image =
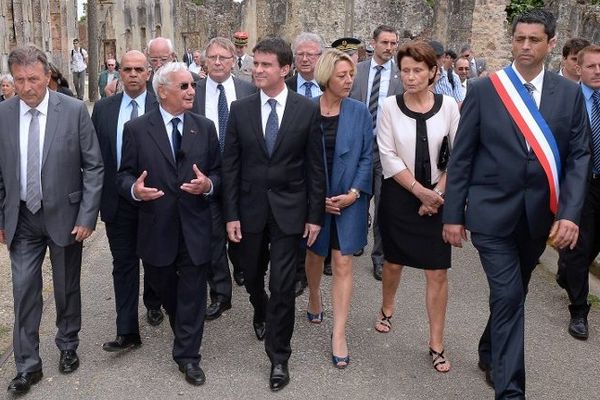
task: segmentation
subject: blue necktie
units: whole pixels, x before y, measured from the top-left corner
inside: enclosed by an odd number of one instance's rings
[[[274,149],[279,127],[278,120],[278,116],[276,112],[276,108],[277,102],[275,99],[269,99],[268,102],[271,107],[271,111],[268,117],[265,129],[265,141],[269,156],[271,156]]]
[[[304,96],[308,98],[313,98],[311,89],[313,85],[313,83],[311,82],[306,82],[302,85],[305,87],[305,91]]]
[[[178,129],[178,125],[181,120],[180,119],[176,117],[171,120],[171,123],[173,127],[172,134],[172,143],[174,155],[174,159],[177,160],[177,155],[181,147],[181,141],[182,137],[180,132]]]
[[[130,105],[131,103],[132,110],[130,116],[130,120],[134,119],[138,117],[138,105],[136,101],[137,100],[132,99]]]
[[[219,142],[221,153],[224,149],[224,143],[227,124],[228,116],[228,111],[226,94],[224,88],[222,84],[218,84],[217,87],[220,92],[218,100],[218,114],[219,136]]]
[[[375,129],[377,120],[378,103],[379,99],[379,93],[381,76],[381,72],[383,68],[382,64],[375,67],[377,71],[374,76],[370,94],[368,107],[370,114],[371,112],[373,129]]]
[[[590,121],[592,133],[592,150],[594,173],[600,173],[600,91],[597,90],[593,92],[592,98],[593,102],[592,103]]]

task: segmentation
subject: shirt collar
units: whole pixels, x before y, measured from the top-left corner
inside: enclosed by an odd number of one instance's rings
[[[592,100],[592,96],[594,92],[594,89],[591,88],[583,83],[580,83],[582,91],[583,94],[587,102]]]
[[[210,90],[214,92],[218,91],[217,87],[219,83],[219,82],[214,81],[210,76],[207,76],[206,79],[207,91]],[[229,84],[233,82],[233,79],[231,75],[224,81],[220,83],[226,88]]]
[[[533,79],[528,82],[532,84],[533,84],[537,91],[541,92],[543,84],[543,80],[545,71],[545,67],[543,67],[539,74]],[[514,62],[513,61],[512,68],[521,82],[523,84],[527,82],[518,71],[515,66]]]
[[[177,117],[178,118],[183,122],[184,118],[184,113],[182,113],[178,115],[173,115],[166,111],[161,105],[159,108],[163,121],[165,125],[166,126],[170,125],[172,119]]]
[[[288,92],[287,85],[284,84],[284,88],[283,89],[278,95],[274,97],[270,97],[263,92],[265,91],[260,91],[261,102],[261,106],[267,104],[268,99],[274,98],[277,102],[279,104],[284,107],[285,107],[286,101],[288,96]]]
[[[392,59],[389,60],[383,64],[377,64],[377,62],[373,59],[375,58],[371,58],[371,60],[370,69],[374,69],[376,66],[381,65],[382,65],[384,70],[390,70],[392,65]]]
[[[134,98],[130,97],[124,90],[123,93],[123,98],[122,100],[123,104],[128,105],[130,104],[132,100],[135,100],[138,105],[138,106],[143,105],[145,105],[146,98],[147,92],[145,89],[141,94]]]
[[[44,97],[40,103],[34,108],[43,115],[47,116],[48,112],[49,96],[49,89],[46,88],[46,93]],[[20,105],[21,115],[26,115],[29,111],[29,110],[33,108],[28,105],[21,99],[20,101]]]
[[[312,80],[308,81],[303,78],[301,74],[298,74],[297,79],[297,88],[301,88],[304,83],[306,82],[310,82],[314,84],[317,88],[319,86],[315,79],[313,78]]]

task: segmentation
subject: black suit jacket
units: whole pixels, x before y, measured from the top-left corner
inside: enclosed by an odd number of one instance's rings
[[[165,194],[158,199],[139,203],[138,243],[137,248],[138,254],[142,260],[156,266],[166,266],[173,263],[177,255],[181,233],[193,263],[198,265],[210,262],[211,218],[208,198],[203,195],[193,195],[181,190],[180,185],[185,182],[189,182],[196,177],[192,167],[193,163],[212,181],[214,194],[218,193],[220,186],[220,152],[214,124],[209,120],[199,115],[189,112],[185,112],[181,149],[175,162],[165,127],[159,110],[154,110],[125,124],[123,150],[121,167],[118,174],[118,184],[121,195],[132,199],[131,188],[136,179],[145,170],[149,172],[144,185],[162,190]]]
[[[192,112],[205,116],[206,96],[206,85],[207,79],[202,79],[197,82],[196,92],[192,109]],[[252,84],[243,80],[233,77],[234,84],[236,95],[236,100],[241,99],[250,95],[257,92],[258,89]]]
[[[116,215],[119,203],[125,201],[131,203],[129,199],[119,196],[116,181],[117,170],[116,143],[116,135],[119,112],[123,96],[123,93],[119,93],[100,100],[95,103],[92,114],[92,121],[96,131],[105,168],[104,172],[103,187],[100,208],[101,219],[105,222],[113,222]],[[147,92],[145,104],[145,113],[158,108],[158,103],[153,93]]]
[[[528,151],[523,135],[517,129],[492,85],[488,77],[469,81],[469,89],[461,111],[461,118],[449,164],[446,197],[444,205],[444,223],[463,224],[471,231],[497,236],[507,236],[512,232],[525,212],[532,237],[547,236],[554,217],[549,208],[549,187],[540,163],[532,152]],[[540,111],[552,131],[558,146],[562,168],[557,219],[566,219],[578,224],[585,196],[590,156],[589,143],[590,131],[583,98],[578,85],[546,70],[541,96]]]
[[[322,225],[324,215],[325,183],[322,136],[318,119],[319,113],[317,104],[289,90],[289,92],[273,153],[270,158],[265,143],[261,119],[260,92],[232,103],[228,122],[223,159],[223,182],[224,214],[226,222],[240,220],[242,231],[257,233],[263,231],[271,211],[280,229],[287,234],[301,234],[306,223]]]
[[[292,92],[297,92],[297,83],[298,75],[297,73],[292,76],[286,79],[285,82],[289,90],[294,91]]]

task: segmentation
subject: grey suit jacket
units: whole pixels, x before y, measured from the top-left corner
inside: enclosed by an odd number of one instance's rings
[[[77,225],[95,229],[100,204],[103,174],[103,163],[97,138],[89,115],[84,103],[75,99],[50,90],[41,171],[44,222],[49,236],[58,246],[66,246],[75,242],[71,230]],[[20,203],[20,181],[27,178],[20,176],[19,125],[20,100],[16,96],[0,104],[0,183],[0,229],[4,229],[9,249],[17,227]]]
[[[206,83],[207,79],[203,79],[197,82],[196,92],[192,109],[191,111],[198,114],[205,116],[206,96]],[[236,99],[228,99],[231,100],[238,100],[248,96],[258,91],[258,89],[252,84],[239,78],[233,77],[234,84],[236,95]],[[214,123],[218,124],[218,121]]]
[[[370,94],[367,93],[368,89],[369,72],[371,60],[366,60],[357,64],[357,72],[349,97],[353,98],[362,102],[366,102]],[[395,63],[392,63],[392,68],[390,82],[387,97],[403,93],[403,87],[400,78],[398,69]]]

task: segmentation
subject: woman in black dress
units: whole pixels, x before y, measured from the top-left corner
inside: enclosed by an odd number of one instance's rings
[[[444,169],[458,123],[459,117],[458,105],[452,97],[435,94],[429,90],[438,72],[436,56],[433,49],[425,42],[417,41],[408,44],[398,51],[397,60],[405,94],[386,98],[379,115],[377,138],[384,177],[379,210],[380,229],[385,259],[382,286],[383,302],[375,329],[384,334],[391,330],[391,318],[394,310],[396,293],[404,265],[424,270],[426,279],[426,306],[429,319],[429,349],[434,368],[439,372],[448,372],[450,365],[444,354],[443,336],[448,292],[447,270],[450,266],[451,247],[443,241],[441,215],[446,178]]]

